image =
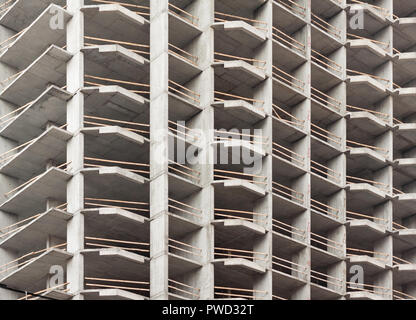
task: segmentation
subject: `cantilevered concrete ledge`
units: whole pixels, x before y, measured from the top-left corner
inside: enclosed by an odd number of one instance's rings
[[[365,274],[369,275],[373,275],[384,270],[386,270],[387,266],[386,263],[383,262],[373,257],[368,256],[364,255],[354,255],[346,257],[351,265],[359,265],[363,267],[364,269]]]
[[[84,214],[86,235],[93,235],[100,234],[100,237],[104,237],[108,239],[117,239],[120,234],[135,239],[139,236],[144,241],[149,241],[146,237],[149,228],[148,221],[150,220],[139,214],[118,208],[94,208],[90,209],[85,209],[81,211]],[[90,203],[90,200],[86,201]]]
[[[215,30],[226,32],[227,36],[240,43],[246,47],[253,49],[257,47],[266,40],[266,36],[265,32],[261,31],[247,23],[243,21],[229,21],[225,22],[217,22],[212,25]]]
[[[85,70],[86,74],[95,75],[100,75],[105,69],[105,77],[110,78],[118,78],[123,77],[123,79],[137,82],[137,80],[148,76],[150,66],[149,65],[149,60],[140,55],[117,44],[110,44],[108,45],[101,45],[87,46],[81,49],[86,59]]]
[[[248,102],[243,100],[225,100],[227,101],[215,102],[211,105],[215,107],[221,108],[225,111],[230,113],[235,117],[250,124],[253,124],[265,118],[266,115],[263,109],[258,107],[254,106]]]
[[[266,192],[265,189],[256,185],[255,184],[243,179],[232,179],[228,180],[221,180],[215,181],[212,183],[218,183],[223,184],[224,188],[237,189],[242,189],[247,192],[253,193],[258,196],[265,196]]]
[[[415,176],[416,174],[416,158],[404,158],[400,159],[396,159],[394,162],[394,164],[397,168],[409,173],[410,175]]]
[[[51,127],[44,132],[44,133],[31,143],[25,147],[13,157],[6,162],[1,163],[0,172],[13,177],[19,178],[23,180],[28,180],[34,176],[34,174],[39,173],[46,167],[47,161],[52,160],[58,165],[66,162],[66,143],[73,135],[66,130],[55,127]]]
[[[355,292],[347,292],[346,297],[349,300],[384,300],[385,298],[381,296],[370,292],[364,291],[357,291]]]
[[[146,276],[146,272],[149,272],[149,260],[150,259],[138,254],[129,252],[125,250],[116,248],[105,248],[101,249],[85,249],[81,251],[85,260],[85,275],[88,277],[100,277],[112,279],[118,278],[136,280],[143,280]]]
[[[416,124],[414,123],[400,123],[402,124],[397,124],[395,128],[398,134],[411,141],[416,142]]]
[[[225,74],[227,80],[236,83],[234,84],[244,83],[249,86],[254,86],[259,83],[266,79],[266,75],[264,71],[249,63],[245,61],[239,60],[233,60],[231,61],[215,62],[213,65],[217,76],[221,77]]]
[[[241,270],[239,271],[245,272],[249,272],[254,273],[261,274],[265,273],[266,269],[266,268],[263,267],[254,262],[247,259],[239,258],[230,258],[228,259],[217,259],[213,260],[214,265],[215,264],[220,264],[227,268]]]
[[[148,179],[140,175],[131,172],[131,171],[117,167],[100,167],[98,168],[88,168],[81,170],[85,178],[85,183],[86,197],[104,198],[111,199],[145,199],[148,191]],[[117,185],[117,189],[113,187]]]
[[[140,113],[147,111],[144,107],[148,104],[148,100],[142,96],[132,92],[122,87],[118,86],[98,86],[96,87],[86,87],[81,90],[86,96],[85,101],[86,109],[92,111],[96,116],[100,116],[100,110],[108,106],[108,107],[115,105],[122,110],[124,109],[129,112]]]
[[[66,102],[73,96],[70,93],[55,86],[49,86],[39,97],[19,113],[13,115],[17,117],[8,123],[0,132],[1,136],[18,141],[27,141],[38,136],[44,132],[44,129],[48,123],[53,123],[60,126],[66,123]]]
[[[63,4],[61,0],[38,0],[29,2],[25,0],[16,0],[5,12],[0,19],[0,24],[8,28],[17,32],[30,25],[31,22],[37,17],[51,4],[61,5]]]
[[[400,229],[402,230],[397,230],[395,233],[395,235],[399,237],[400,239],[409,243],[416,243],[416,229]],[[415,196],[415,202],[416,200],[416,194]]]
[[[203,32],[197,25],[193,24],[186,19],[175,13],[170,10],[168,11],[169,17],[169,27],[168,25],[169,30],[176,30],[169,35],[169,41],[179,47],[182,47],[188,44],[191,40],[195,38]]]
[[[23,290],[35,287],[38,283],[43,289],[45,285],[45,278],[50,272],[50,266],[57,265],[65,266],[67,262],[73,255],[64,250],[54,248],[46,251],[23,266],[12,272],[0,280],[0,283]]]
[[[235,230],[235,232],[247,233],[251,233],[254,235],[263,235],[267,232],[266,231],[264,227],[249,221],[244,220],[235,218],[237,219],[224,219],[214,220],[210,223],[219,227],[227,228],[227,230]]]
[[[180,83],[184,83],[188,80],[193,78],[202,72],[202,70],[198,65],[198,64],[189,59],[183,57],[179,54],[177,54],[173,51],[169,51],[169,75],[173,81]]]
[[[393,271],[394,283],[398,285],[409,283],[416,281],[416,264],[398,264],[393,267]]]
[[[58,5],[52,4],[42,12],[42,13],[22,34],[17,37],[10,47],[1,53],[0,57],[0,61],[5,63],[20,70],[26,67],[45,51],[51,44],[61,47],[65,45],[66,32],[66,28],[51,28],[50,24],[54,17],[58,16],[63,18],[64,27],[72,16],[64,9]],[[46,2],[45,0],[38,2]]]
[[[346,224],[348,228],[354,229],[354,232],[360,233],[364,235],[364,234],[368,233],[369,229],[373,233],[378,235],[378,237],[383,237],[387,235],[387,231],[386,228],[379,224],[374,222],[367,219],[352,219],[354,220],[347,221]]]
[[[362,157],[364,156],[370,158],[379,163],[387,165],[388,163],[387,159],[382,155],[378,152],[369,148],[363,147],[356,148],[354,147],[347,150],[347,152],[352,157]]]
[[[361,75],[357,76],[347,76],[348,81],[351,86],[354,86],[354,89],[358,86],[362,87],[362,90],[366,90],[367,94],[380,95],[387,94],[387,90],[386,86],[385,86],[378,81],[367,75]]]
[[[377,9],[366,3],[356,4],[355,3],[349,4],[349,2],[346,6],[347,11],[358,10],[363,10],[365,15],[365,18],[370,19],[372,19],[367,23],[371,24],[369,28],[373,29],[375,24],[381,25],[389,24],[389,22],[393,22],[389,19],[388,19],[383,15]]]
[[[378,45],[368,39],[355,39],[351,40],[347,40],[347,46],[351,49],[356,50],[360,50],[364,51],[362,53],[358,53],[358,55],[367,55],[367,59],[370,55],[374,55],[371,57],[375,59],[378,61],[384,61],[390,58],[387,52],[382,48]]]
[[[57,238],[64,239],[66,238],[66,233],[67,223],[72,217],[72,215],[62,210],[58,209],[52,208],[37,217],[29,222],[16,232],[12,233],[7,238],[1,238],[0,247],[17,251],[28,251],[33,248],[41,247],[45,242],[45,235],[49,235]]]
[[[186,274],[193,271],[194,270],[202,267],[202,263],[201,263],[195,259],[192,259],[184,256],[181,251],[177,251],[182,253],[180,254],[173,253],[169,252],[168,254],[169,260],[169,274],[173,277],[178,276],[176,275]]]
[[[148,300],[148,298],[144,296],[124,290],[118,289],[88,289],[80,292],[83,296],[85,300]]]
[[[356,201],[363,201],[360,203],[366,204],[370,203],[371,204],[376,204],[388,199],[388,194],[377,188],[367,183],[351,183],[346,186],[349,192],[353,193],[353,196]]]
[[[140,135],[136,133],[122,127],[116,126],[104,126],[106,127],[90,128],[85,128],[82,130],[84,133],[88,133],[108,136],[108,139],[111,139],[110,136],[114,136],[120,139],[127,140],[131,142],[137,144],[142,145],[149,139],[147,139]],[[118,141],[111,141],[111,143],[118,143]]]
[[[240,150],[245,150],[242,152],[250,152],[249,154],[253,153],[259,157],[263,157],[266,153],[263,147],[262,148],[259,144],[253,143],[249,141],[240,139],[231,139],[233,140],[218,141],[214,142],[214,144],[218,144],[229,150],[228,155],[228,159],[232,159],[233,151],[233,149]]]
[[[10,198],[0,205],[0,210],[16,214],[23,217],[31,216],[39,212],[44,212],[46,203],[44,199],[53,199],[65,203],[66,201],[66,187],[67,181],[71,178],[71,174],[64,170],[53,167],[25,186],[23,188],[9,196]]]
[[[346,117],[356,123],[358,127],[362,128],[360,127],[366,126],[366,131],[377,133],[381,131],[383,132],[389,130],[392,126],[378,117],[371,113],[366,111],[357,111],[359,112],[353,111],[355,112],[351,112],[347,113]]]
[[[105,35],[106,38],[127,41],[132,41],[143,44],[148,44],[148,37],[150,25],[147,19],[140,15],[118,4],[104,4],[100,5],[90,5],[82,7],[81,10],[84,14],[85,24],[85,35],[89,36],[93,35],[97,37],[101,37]]]
[[[66,63],[71,59],[72,55],[66,51],[53,45],[52,45],[38,58],[4,88],[0,94],[0,98],[16,105],[21,106],[37,97],[51,84],[55,84],[60,87],[65,85],[66,79]]]

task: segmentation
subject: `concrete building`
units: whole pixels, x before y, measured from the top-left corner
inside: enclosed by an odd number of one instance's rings
[[[0,286],[0,299],[207,299],[232,298],[293,300],[340,299],[416,299],[416,110],[416,1],[410,0],[0,0]]]

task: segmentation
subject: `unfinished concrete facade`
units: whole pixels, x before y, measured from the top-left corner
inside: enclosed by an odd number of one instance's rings
[[[416,140],[416,118],[411,106],[416,97],[416,2],[412,0],[40,0],[0,0],[0,284],[29,293],[0,289],[0,299],[43,299],[30,293],[54,299],[214,299],[224,298],[263,299],[416,299]]]

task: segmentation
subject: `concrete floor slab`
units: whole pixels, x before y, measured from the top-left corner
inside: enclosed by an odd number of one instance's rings
[[[8,160],[1,163],[0,170],[1,173],[26,181],[45,170],[48,161],[53,161],[57,166],[66,162],[66,142],[73,136],[68,131],[55,127],[50,127],[35,140],[20,150],[15,156]]]
[[[70,174],[64,170],[51,167],[37,179],[28,184],[21,189],[9,196],[9,198],[0,205],[0,210],[16,214],[22,217],[27,217],[45,210],[46,203],[46,199],[53,199],[62,203],[66,203],[66,183],[71,178],[71,174]]]
[[[51,236],[64,240],[61,242],[64,242],[66,238],[66,224],[72,217],[72,215],[60,209],[51,208],[26,224],[22,225],[20,229],[6,237],[1,237],[0,247],[13,250],[27,252],[31,249],[39,247],[45,244],[46,236]]]
[[[52,44],[56,45],[58,47],[63,47],[65,44],[66,28],[58,28],[54,29],[50,28],[50,23],[55,16],[58,15],[63,18],[64,27],[71,18],[71,15],[59,5],[52,4],[47,8],[29,25],[25,31],[10,43],[11,46],[6,50],[2,51],[0,57],[0,61],[5,63],[10,66],[14,67],[21,70],[29,65],[39,56]],[[39,8],[43,4],[54,2],[50,0],[43,0],[38,4]],[[25,11],[29,8],[25,7]],[[17,1],[18,3],[22,1]]]
[[[37,98],[25,108],[18,113],[15,114],[16,118],[8,123],[1,129],[0,134],[2,136],[23,143],[38,136],[44,132],[44,129],[48,123],[53,123],[58,126],[64,125],[66,122],[66,103],[72,96],[70,93],[55,86],[50,86]]]
[[[39,96],[43,92],[48,85],[53,84],[61,87],[65,85],[66,81],[66,63],[73,56],[66,51],[53,45],[52,45],[39,57],[20,74],[14,79],[10,81],[7,85],[0,93],[0,98],[19,106],[21,106]]]

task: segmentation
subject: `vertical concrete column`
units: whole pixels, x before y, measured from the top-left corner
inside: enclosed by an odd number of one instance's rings
[[[214,71],[212,67],[214,56],[214,31],[211,27],[214,22],[214,1],[197,0],[191,13],[199,17],[199,28],[204,32],[194,42],[193,52],[198,56],[198,62],[203,71],[195,80],[195,90],[200,94],[201,106],[203,110],[198,116],[198,129],[200,129],[202,134],[201,172],[201,181],[202,189],[200,193],[200,200],[199,205],[203,212],[203,228],[199,233],[197,246],[202,249],[202,267],[200,272],[198,272],[198,279],[196,285],[200,290],[200,299],[214,299],[214,267],[212,263],[214,248],[214,227],[211,223],[214,217],[214,188],[211,184],[213,180],[214,158],[213,144],[214,138],[214,109],[211,104],[214,100]]]
[[[84,289],[84,260],[81,251],[84,247],[84,218],[81,212],[84,205],[84,175],[80,172],[83,168],[84,148],[84,136],[80,131],[83,126],[84,104],[84,98],[83,94],[80,90],[84,84],[84,57],[81,49],[83,45],[84,27],[84,19],[83,14],[80,9],[84,4],[84,0],[73,0],[68,2],[67,10],[73,15],[67,26],[67,49],[73,56],[67,65],[67,90],[75,95],[67,102],[67,130],[73,134],[67,145],[67,152],[68,170],[74,175],[69,181],[67,185],[67,212],[74,214],[67,226],[67,251],[73,254],[73,258],[68,261],[67,268],[67,277],[69,292],[74,294],[74,299],[82,299],[80,291]]]
[[[266,193],[265,197],[258,199],[254,205],[253,211],[258,213],[267,214],[265,223],[266,233],[264,236],[259,236],[255,241],[253,245],[253,251],[262,252],[267,253],[266,260],[262,266],[265,267],[265,273],[255,277],[253,286],[255,299],[272,299],[273,291],[272,264],[273,251],[272,244],[272,221],[273,217],[272,196],[272,142],[273,134],[272,119],[273,89],[272,70],[273,53],[272,36],[273,14],[273,5],[272,1],[268,1],[259,8],[255,14],[255,19],[267,22],[267,37],[265,43],[259,48],[255,57],[257,59],[266,61],[265,70],[267,78],[263,82],[258,85],[254,94],[254,98],[264,101],[264,110],[266,114],[266,118],[255,126],[256,129],[262,129],[261,135],[268,138],[266,148],[266,154],[261,161],[261,171],[253,173],[267,177]]]
[[[168,50],[169,32],[168,23],[169,19],[168,10],[168,0],[151,1],[150,34],[151,43],[150,52],[150,84],[151,88],[150,101],[150,217],[150,295],[151,299],[168,299],[168,294],[168,175],[168,157],[169,153],[168,122]]]

